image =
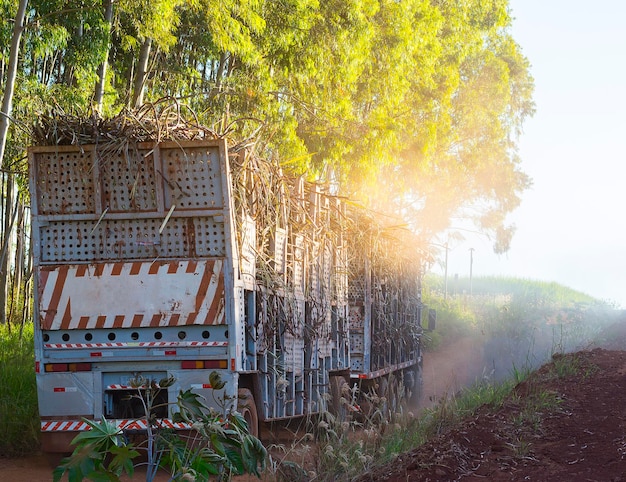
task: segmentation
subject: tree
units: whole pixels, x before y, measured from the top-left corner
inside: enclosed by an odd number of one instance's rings
[[[0,114],[0,165],[4,165],[4,154],[6,146],[10,118],[12,111],[13,98],[18,68],[19,52],[22,33],[24,29],[25,15],[28,3],[28,0],[20,0],[18,6],[14,21],[10,49],[9,61],[6,80],[4,88],[4,92]]]
[[[374,207],[393,206],[426,240],[450,226],[452,219],[462,217],[494,237],[497,250],[506,249],[513,228],[505,224],[506,214],[516,207],[530,181],[520,170],[515,144],[523,122],[533,112],[532,85],[528,63],[509,34],[508,0],[403,0],[325,0],[218,0],[118,0],[110,10],[111,2],[99,0],[82,1],[32,0],[33,31],[27,37],[22,74],[25,80],[18,96],[23,107],[20,118],[27,123],[55,103],[64,112],[87,112],[93,101],[100,106],[104,79],[111,84],[102,111],[110,112],[171,96],[190,109],[197,121],[240,140],[255,136],[257,149],[281,159],[286,168],[311,177],[331,176],[341,181],[343,194],[359,198]]]
[[[101,112],[103,107],[103,102],[107,69],[108,48],[107,51],[107,55],[98,68],[98,78],[94,94],[94,103],[97,109]],[[113,11],[113,0],[104,0],[104,20],[109,27],[109,33],[112,25]]]

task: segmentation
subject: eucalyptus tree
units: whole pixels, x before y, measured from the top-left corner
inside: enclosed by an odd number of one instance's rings
[[[0,166],[4,166],[4,155],[9,126],[10,117],[12,113],[13,98],[18,69],[18,64],[20,45],[25,22],[28,0],[20,0],[17,6],[13,22],[13,26],[10,37],[7,68],[2,70],[6,75],[6,79],[4,79],[2,104],[0,112]],[[7,7],[11,7],[11,4],[3,4],[6,16],[10,11]],[[6,38],[6,31],[4,33]]]
[[[425,90],[425,98],[406,99],[414,122],[406,125],[403,151],[394,173],[411,187],[410,191],[415,221],[427,238],[449,227],[451,222],[459,219],[473,221],[476,228],[492,236],[496,252],[506,251],[514,227],[505,225],[506,215],[518,206],[523,192],[531,182],[520,169],[516,143],[524,120],[535,111],[532,99],[533,83],[528,62],[508,32],[511,22],[507,0],[484,2],[478,0],[432,1],[442,19],[437,37],[437,45],[441,53],[433,87]],[[415,86],[424,86],[418,79],[413,79]]]

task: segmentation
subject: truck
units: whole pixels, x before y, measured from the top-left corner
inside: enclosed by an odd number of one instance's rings
[[[372,394],[385,402],[384,411],[391,414],[406,395],[419,396],[422,365],[421,343],[423,314],[420,251],[408,230],[381,222],[377,215],[338,195],[332,183],[316,183],[284,173],[277,163],[263,160],[244,144],[230,144],[223,137],[141,141],[102,136],[87,143],[42,143],[29,148],[29,186],[31,199],[34,282],[35,365],[43,452],[70,453],[72,438],[89,427],[85,420],[107,419],[126,432],[146,430],[143,407],[129,399],[136,378],[174,380],[157,402],[162,406],[174,403],[179,391],[191,389],[210,404],[221,399],[221,410],[239,410],[256,436],[261,424],[329,412],[346,417],[374,409]],[[189,428],[174,421],[166,408],[156,414],[162,425],[181,431]],[[209,376],[215,371],[226,384],[219,390],[211,386]]]

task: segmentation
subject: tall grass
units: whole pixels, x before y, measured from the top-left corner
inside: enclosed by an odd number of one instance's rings
[[[16,456],[32,453],[38,449],[39,422],[34,364],[33,335],[33,329],[32,324],[27,324],[22,332],[14,326],[0,325],[0,435],[0,456]]]

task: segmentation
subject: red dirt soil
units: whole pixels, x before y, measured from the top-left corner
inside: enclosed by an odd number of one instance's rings
[[[485,407],[456,427],[443,433],[417,449],[400,456],[391,463],[363,476],[359,481],[415,482],[464,480],[471,481],[626,481],[626,351],[598,349],[559,356],[550,364],[545,365],[527,380],[519,384],[500,409]],[[577,373],[563,377],[559,376],[560,368],[577,366]]]

